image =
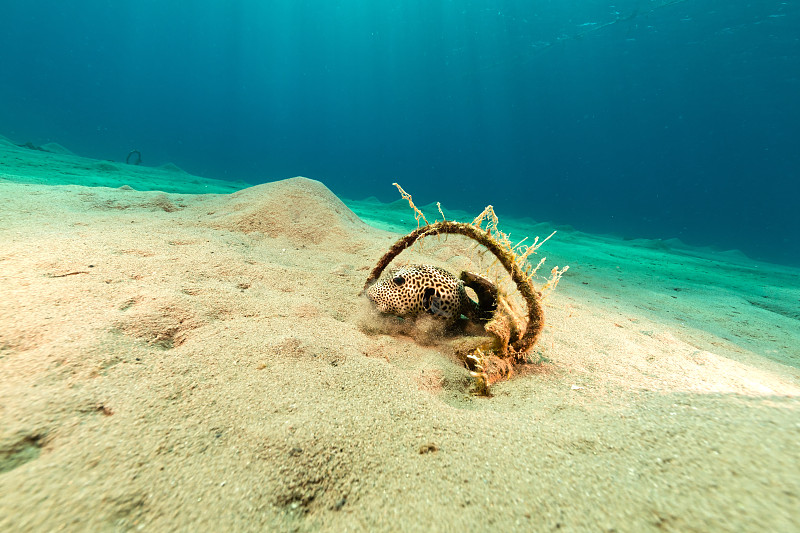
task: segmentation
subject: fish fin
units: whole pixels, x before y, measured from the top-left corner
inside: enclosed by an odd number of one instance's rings
[[[423,295],[423,309],[427,312],[436,316],[445,318],[449,318],[453,315],[443,309],[443,299],[435,294],[435,289],[431,288],[425,288]]]

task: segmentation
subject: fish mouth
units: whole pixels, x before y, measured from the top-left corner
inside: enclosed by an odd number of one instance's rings
[[[372,303],[377,310],[382,313],[391,313],[391,310],[389,306],[383,303],[370,299]]]
[[[384,305],[381,305],[381,302],[377,301],[375,293],[374,286],[368,287],[368,289],[366,294],[371,303],[375,306],[382,312],[384,312]]]
[[[367,296],[370,301],[375,308],[381,313],[389,314],[393,314],[394,311],[393,307],[389,303],[376,299],[375,290],[374,292],[371,287],[367,292]]]

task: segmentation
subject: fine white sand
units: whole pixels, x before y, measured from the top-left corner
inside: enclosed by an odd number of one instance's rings
[[[494,387],[492,399],[469,395],[470,375],[444,343],[380,333],[360,291],[370,269],[400,234],[416,225],[407,205],[366,200],[343,203],[320,182],[298,177],[224,194],[141,192],[136,189],[225,193],[237,187],[172,170],[150,169],[22,148],[0,139],[0,531],[93,531],[139,529],[150,531],[322,530],[327,531],[656,531],[800,531],[800,271],[756,262],[737,254],[692,249],[670,241],[626,241],[561,229],[540,251],[549,266],[569,264],[570,269],[546,302],[546,329],[529,365]],[[434,239],[400,257],[407,262],[431,262],[455,270],[463,263],[463,242]],[[501,228],[515,237],[549,235],[551,225],[501,218]],[[467,222],[476,214],[445,212]]]

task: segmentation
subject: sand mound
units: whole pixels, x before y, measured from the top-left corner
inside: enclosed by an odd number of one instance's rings
[[[63,155],[76,155],[68,149],[57,143],[45,143],[40,148],[45,151],[52,153]]]
[[[169,162],[169,163],[164,164],[155,168],[169,172],[174,172],[178,173],[187,174],[187,172],[174,163]]]
[[[219,211],[215,212],[214,226],[236,232],[251,233],[261,233],[272,238],[284,236],[295,242],[307,244],[335,243],[367,230],[368,226],[326,187],[320,182],[302,177],[297,177],[276,182],[255,186],[230,195]]]

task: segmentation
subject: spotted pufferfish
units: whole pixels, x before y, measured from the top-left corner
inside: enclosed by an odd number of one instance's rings
[[[413,317],[425,313],[453,322],[464,316],[473,321],[485,322],[491,319],[497,306],[497,290],[494,284],[487,279],[477,274],[463,271],[459,279],[444,269],[430,265],[408,265],[391,271],[367,289],[367,295],[380,312],[403,317]],[[465,287],[470,287],[475,291],[479,301],[475,302],[467,293]]]

